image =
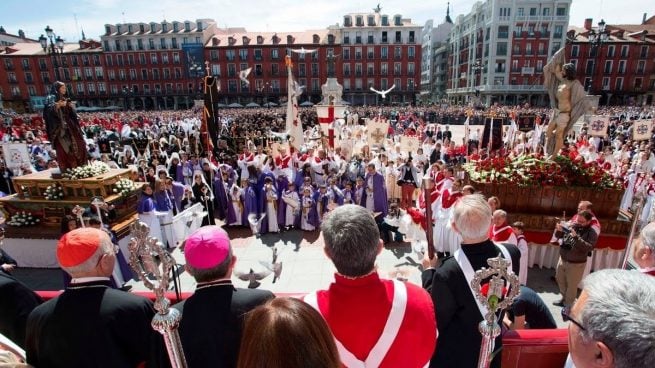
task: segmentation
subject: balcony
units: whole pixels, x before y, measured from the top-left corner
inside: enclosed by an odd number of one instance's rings
[[[15,69],[13,65],[14,64],[5,64],[5,70],[12,71]]]

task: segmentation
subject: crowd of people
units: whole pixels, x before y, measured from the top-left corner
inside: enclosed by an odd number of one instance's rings
[[[460,142],[446,123],[476,122],[486,113],[462,107],[436,106],[395,108],[353,107],[338,128],[339,143],[332,148],[321,139],[314,110],[301,110],[306,144],[295,150],[284,138],[285,116],[280,109],[222,110],[219,130],[224,156],[208,155],[203,146],[198,112],[140,112],[80,114],[78,119],[91,160],[105,161],[110,167],[132,169],[135,181],[144,182],[136,212],[166,247],[183,246],[187,272],[197,280],[196,293],[176,307],[183,312],[180,334],[189,366],[296,367],[380,366],[385,367],[475,367],[482,338],[476,327],[484,314],[470,289],[470,273],[487,266],[486,259],[502,254],[523,286],[509,314],[497,316],[509,328],[554,328],[553,319],[537,295],[527,287],[527,244],[521,222],[508,223],[510,217],[496,197],[484,198],[457,176],[453,166],[467,160],[480,160],[490,155],[540,155],[542,125],[547,122],[547,109],[494,107],[494,114],[539,116],[535,130],[525,133],[510,125],[504,130],[502,150],[490,153],[475,143],[483,138],[473,127]],[[108,232],[89,227],[67,231],[58,243],[57,256],[63,270],[73,278],[63,294],[43,304],[9,275],[12,263],[3,264],[0,273],[15,289],[16,300],[32,300],[19,322],[1,330],[27,352],[27,363],[38,367],[167,365],[161,337],[149,327],[154,313],[152,302],[109,286],[118,256]],[[655,293],[653,279],[630,271],[597,271],[586,280],[582,296],[576,296],[588,254],[601,232],[589,201],[580,202],[576,216],[554,229],[553,242],[561,246],[557,277],[565,319],[575,321],[569,328],[580,333],[570,342],[573,361],[581,368],[601,359],[621,368],[653,362],[653,336],[641,332],[654,330]],[[292,230],[322,231],[326,254],[338,272],[330,288],[306,295],[303,301],[275,297],[269,291],[236,289],[230,281],[236,260],[226,231],[216,225],[217,218],[227,226],[248,226],[255,235]],[[626,193],[655,195],[653,144],[632,141],[631,126],[634,117],[647,118],[652,110],[628,107],[599,111],[614,116],[607,137],[590,137],[585,126],[569,137],[562,153],[582,162],[595,162],[626,182]],[[13,117],[1,140],[27,142],[32,161],[9,167],[3,162],[0,192],[13,194],[12,176],[56,167],[59,150],[53,148],[41,119]],[[426,255],[422,262],[422,287],[379,277],[374,261],[386,242],[411,239],[416,250]],[[206,212],[202,228],[178,244],[170,226],[172,216],[198,203]],[[360,124],[360,118],[386,118],[391,123],[385,145],[376,148],[368,142]],[[655,264],[653,230],[646,226],[634,253],[645,273],[651,273]],[[420,145],[413,153],[402,150],[399,136],[417,136]],[[436,258],[428,258],[426,230],[432,228]],[[603,303],[630,304],[632,309],[603,308]],[[611,327],[626,333],[619,339],[608,336]],[[623,293],[611,293],[625,283],[633,285]],[[500,366],[500,353],[492,364]],[[425,218],[429,206],[433,218]],[[632,198],[623,198],[629,208]]]

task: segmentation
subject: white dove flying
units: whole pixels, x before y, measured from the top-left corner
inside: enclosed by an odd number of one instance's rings
[[[297,97],[301,95],[302,95],[303,91],[305,88],[306,87],[301,85],[296,81],[294,79],[293,84],[293,94]]]
[[[375,89],[372,87],[369,89],[382,97],[382,99],[385,99],[387,94],[392,91],[395,87],[395,84],[385,91],[379,91]]]
[[[247,68],[247,69],[240,71],[239,76],[240,79],[247,85],[251,84],[250,83],[247,78],[252,70],[252,67]]]
[[[299,54],[308,54],[313,53],[318,51],[318,49],[304,49],[304,47],[299,48],[301,49],[293,49],[289,48],[290,51]]]

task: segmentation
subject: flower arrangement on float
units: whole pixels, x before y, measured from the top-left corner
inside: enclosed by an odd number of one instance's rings
[[[55,183],[55,184],[48,186],[44,192],[44,196],[46,200],[60,200],[64,198],[64,192],[62,186],[59,184]]]
[[[521,186],[561,186],[584,187],[596,189],[622,189],[622,181],[614,177],[602,168],[600,164],[594,161],[586,164],[583,159],[573,160],[566,156],[558,156],[553,160],[547,160],[541,157],[527,155],[514,158],[506,156],[496,157],[470,162],[463,166],[472,181],[482,183],[505,184],[515,184]]]
[[[63,177],[71,180],[88,178],[101,175],[107,173],[110,169],[108,165],[99,161],[97,161],[90,164],[82,166],[77,167],[72,169],[68,169],[65,173],[62,174]]]
[[[123,197],[127,197],[133,192],[137,189],[137,187],[133,181],[129,179],[125,178],[123,178],[114,184],[113,193],[121,195]]]
[[[40,219],[31,213],[23,211],[20,211],[13,215],[6,225],[17,227],[32,226],[36,225],[40,223]]]

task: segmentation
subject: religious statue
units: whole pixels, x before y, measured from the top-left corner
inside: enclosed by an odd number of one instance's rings
[[[546,141],[545,152],[546,156],[552,159],[556,156],[563,145],[564,139],[577,120],[588,111],[588,103],[586,98],[586,94],[583,87],[577,79],[575,74],[576,68],[574,64],[570,63],[565,63],[565,49],[561,48],[553,56],[543,69],[544,75],[544,84],[545,88],[548,92],[551,106],[553,110],[549,123],[546,128]]]
[[[67,91],[66,86],[63,82],[57,81],[52,85],[51,94],[47,97],[43,115],[49,140],[56,152],[56,160],[60,169],[61,173],[71,169],[88,164],[89,156],[83,134],[78,119],[74,104],[66,95]]]

